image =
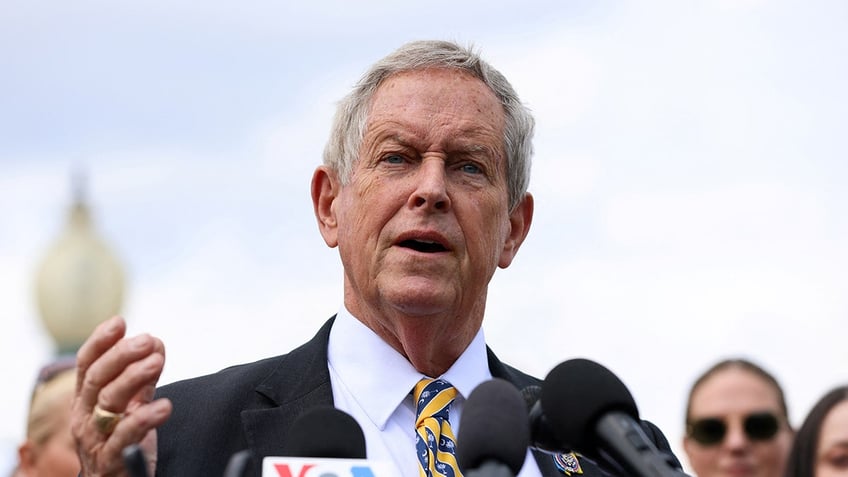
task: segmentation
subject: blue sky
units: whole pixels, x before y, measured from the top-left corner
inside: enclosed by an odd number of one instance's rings
[[[319,2],[291,7],[272,2],[146,2],[144,6],[88,0],[47,6],[20,1],[4,2],[0,21],[0,179],[0,346],[8,390],[0,419],[0,445],[9,450],[22,436],[28,389],[35,371],[52,353],[32,301],[34,272],[46,249],[60,233],[71,197],[70,174],[84,168],[97,227],[126,265],[129,282],[125,312],[132,333],[149,332],[162,338],[168,348],[165,382],[284,352],[308,338],[341,304],[341,268],[335,251],[324,246],[312,216],[308,182],[321,157],[334,105],[370,63],[411,39],[436,38],[472,43],[510,79],[538,121],[531,191],[536,195],[536,216],[528,239],[511,268],[495,274],[484,328],[492,347],[504,359],[542,377],[559,362],[577,356],[594,359],[617,373],[632,390],[643,415],[659,424],[676,447],[680,439],[684,396],[697,373],[722,356],[745,355],[762,363],[784,382],[796,423],[824,390],[846,380],[845,322],[848,317],[848,174],[844,128],[848,121],[847,5],[839,1],[788,2],[768,1],[530,2],[518,9],[509,2],[356,2]]]

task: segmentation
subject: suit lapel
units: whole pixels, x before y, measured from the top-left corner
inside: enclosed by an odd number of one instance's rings
[[[333,398],[327,361],[327,347],[330,329],[334,318],[331,318],[319,331],[313,339],[283,357],[275,370],[254,389],[268,401],[268,408],[243,410],[240,414],[247,441],[250,449],[260,462],[262,457],[272,455],[283,455],[285,445],[291,425],[302,412],[312,407],[320,405],[333,405]]]

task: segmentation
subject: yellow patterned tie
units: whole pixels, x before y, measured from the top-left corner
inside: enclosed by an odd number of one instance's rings
[[[449,409],[457,393],[456,389],[449,383],[441,379],[434,380],[426,378],[417,383],[413,393],[416,404],[416,447],[419,463],[419,476],[424,477],[436,477],[440,476],[455,477],[462,477],[455,455],[455,438],[449,423]]]

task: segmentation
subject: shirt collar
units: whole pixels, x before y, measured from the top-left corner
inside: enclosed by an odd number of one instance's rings
[[[383,429],[393,412],[403,403],[416,383],[425,376],[419,372],[399,353],[376,334],[342,307],[338,313],[331,329],[328,348],[328,362],[356,402],[378,428]],[[442,376],[431,376],[448,380],[458,391],[457,401],[461,404],[476,386],[491,378],[482,327],[464,352]]]

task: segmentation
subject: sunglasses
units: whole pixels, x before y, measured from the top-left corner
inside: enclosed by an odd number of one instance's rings
[[[752,413],[743,419],[743,430],[749,440],[762,442],[770,440],[778,433],[780,426],[779,418],[774,414],[769,412]],[[687,428],[688,435],[700,444],[706,446],[719,444],[724,438],[727,432],[728,425],[723,419],[715,418],[703,418],[688,423]]]
[[[45,365],[39,370],[35,384],[36,386],[44,384],[52,380],[52,379],[66,371],[74,368],[76,364],[75,356],[63,356]]]

